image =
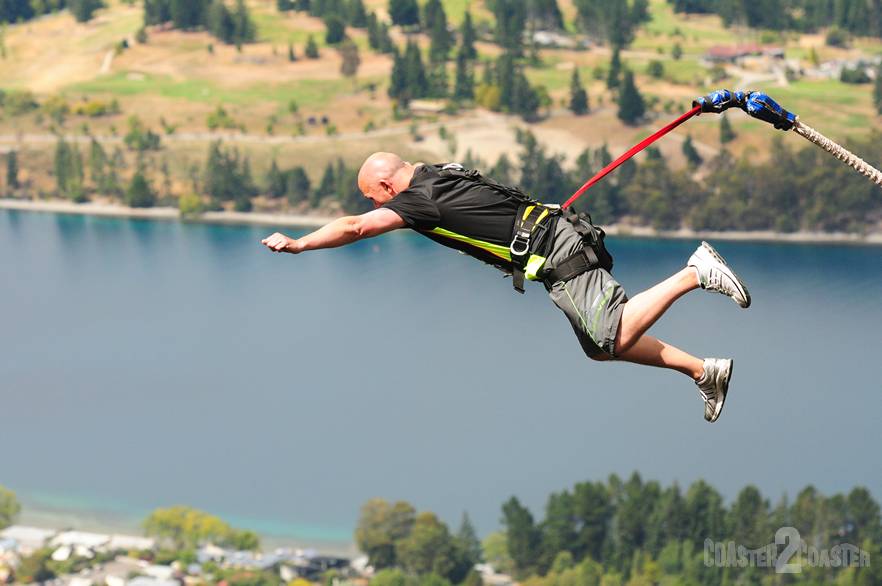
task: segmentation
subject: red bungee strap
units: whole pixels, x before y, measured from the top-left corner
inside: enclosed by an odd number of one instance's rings
[[[695,107],[653,134],[640,142],[608,165],[589,180],[566,201],[561,208],[567,208],[572,204],[592,186],[627,160],[690,118],[701,112],[701,106],[695,106]]]

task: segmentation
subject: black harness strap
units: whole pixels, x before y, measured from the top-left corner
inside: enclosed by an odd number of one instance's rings
[[[581,249],[567,257],[554,268],[545,273],[543,280],[546,289],[550,290],[554,283],[570,280],[581,274],[601,267],[611,272],[613,264],[612,257],[605,248],[604,241],[605,234],[602,229],[593,224],[589,215],[582,213],[576,213],[567,208],[563,212],[563,218],[570,222],[580,237],[582,244]]]
[[[514,236],[509,249],[512,263],[512,280],[514,289],[520,293],[524,293],[525,268],[531,253],[531,238],[533,230],[546,208],[539,204],[521,204],[515,223]]]

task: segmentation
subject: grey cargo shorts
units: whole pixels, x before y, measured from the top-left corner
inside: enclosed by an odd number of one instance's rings
[[[605,353],[615,357],[615,341],[624,307],[628,299],[621,286],[606,269],[598,268],[579,275],[568,281],[554,283],[549,293],[551,300],[567,317],[586,355],[590,357]],[[581,247],[581,240],[577,232],[569,222],[561,220],[557,222],[554,244],[551,253],[545,265],[552,268]]]

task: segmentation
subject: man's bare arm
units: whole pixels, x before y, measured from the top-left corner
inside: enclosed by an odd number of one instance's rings
[[[271,250],[277,252],[286,252],[295,254],[310,250],[339,247],[363,239],[379,235],[406,226],[404,220],[392,210],[381,208],[356,216],[348,216],[337,219],[317,230],[298,239],[294,239],[277,232],[260,241]]]

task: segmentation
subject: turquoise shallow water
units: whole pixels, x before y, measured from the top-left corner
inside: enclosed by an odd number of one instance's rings
[[[579,481],[639,470],[646,477],[685,485],[702,476],[731,497],[745,483],[755,483],[772,500],[812,483],[828,493],[864,484],[881,498],[882,386],[878,368],[882,337],[882,248],[721,243],[717,247],[750,285],[755,305],[745,312],[723,297],[695,292],[677,304],[652,332],[697,354],[735,357],[736,368],[726,413],[717,425],[705,424],[695,387],[680,375],[620,364],[598,365],[585,360],[568,325],[538,285],[519,297],[495,271],[410,233],[396,233],[345,249],[294,256],[269,254],[257,244],[268,229],[136,221],[2,211],[0,215],[0,483],[15,489],[30,506],[99,512],[135,522],[154,507],[184,502],[269,534],[305,540],[349,541],[361,503],[373,496],[409,500],[455,524],[467,509],[483,534],[497,528],[502,500],[515,493],[539,514],[546,495]],[[682,266],[696,242],[616,239],[611,242],[619,279],[632,294]]]

